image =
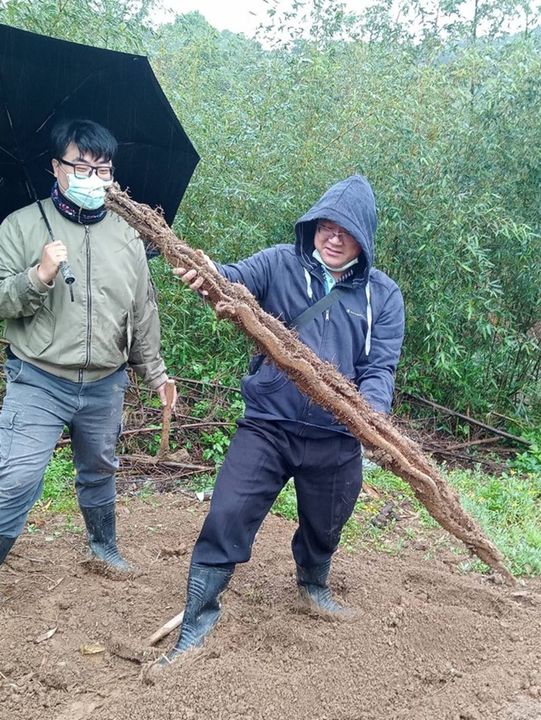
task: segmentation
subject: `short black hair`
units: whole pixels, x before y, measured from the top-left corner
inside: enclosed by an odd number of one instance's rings
[[[83,154],[89,153],[95,158],[102,158],[107,161],[112,160],[116,152],[118,145],[117,141],[109,130],[93,121],[82,119],[74,119],[58,122],[51,131],[51,154],[53,158],[61,159],[70,143],[74,143]]]

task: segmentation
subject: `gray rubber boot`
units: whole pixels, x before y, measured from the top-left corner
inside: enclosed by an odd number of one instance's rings
[[[344,607],[333,600],[331,591],[327,584],[327,579],[329,574],[331,563],[330,559],[321,565],[309,567],[302,567],[297,564],[297,583],[301,600],[306,607],[344,619],[353,619],[357,612],[352,608]]]
[[[202,645],[205,638],[215,626],[221,614],[220,595],[226,589],[235,569],[222,566],[212,566],[192,563],[189,572],[186,604],[183,621],[177,643],[172,650],[160,658],[159,663],[161,667],[167,666],[172,662],[182,653],[188,650]]]
[[[11,549],[17,538],[13,537],[0,536],[0,565],[2,565]]]
[[[116,531],[115,502],[96,507],[80,507],[87,529],[89,547],[93,557],[103,561],[111,568],[120,572],[127,573],[133,570],[120,554],[116,544]]]

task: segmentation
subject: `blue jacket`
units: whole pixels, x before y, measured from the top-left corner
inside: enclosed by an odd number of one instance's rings
[[[374,256],[374,237],[377,223],[374,196],[365,177],[355,175],[332,186],[321,198],[296,224],[296,245],[281,244],[262,251],[238,263],[217,266],[218,270],[231,281],[245,285],[257,299],[262,308],[288,325],[307,308],[325,295],[324,269],[312,256],[317,219],[327,219],[340,225],[356,239],[361,248],[359,262],[343,274],[338,284],[347,289],[331,307],[317,316],[299,331],[300,338],[323,360],[333,363],[342,374],[357,386],[360,392],[376,411],[389,412],[393,395],[395,370],[398,362],[404,333],[404,310],[402,296],[396,283],[384,273],[372,267]],[[245,417],[294,422],[327,430],[348,432],[332,414],[315,405],[273,364],[267,361],[260,364],[257,370],[243,378],[241,387],[246,406]]]

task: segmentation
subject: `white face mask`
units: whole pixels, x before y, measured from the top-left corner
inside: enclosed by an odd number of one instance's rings
[[[93,173],[90,177],[82,178],[78,178],[73,174],[67,174],[68,182],[68,188],[62,192],[68,199],[76,205],[84,209],[95,210],[103,206],[105,198],[105,190],[112,184],[112,180],[106,181],[99,178]]]
[[[328,270],[332,272],[341,272],[355,265],[359,261],[357,256],[340,267],[332,267],[326,264],[322,258],[318,250],[315,248],[311,255],[323,266]]]

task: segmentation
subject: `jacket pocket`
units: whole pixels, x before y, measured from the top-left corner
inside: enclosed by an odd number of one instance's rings
[[[107,318],[111,326],[108,329],[108,337],[114,338],[112,345],[123,356],[127,356],[131,348],[134,331],[133,311],[130,309],[115,321],[112,317]]]
[[[51,344],[54,338],[55,326],[55,317],[51,310],[46,306],[42,306],[35,314],[30,324],[28,331],[28,346],[30,351],[36,356],[41,355]]]
[[[129,354],[131,347],[133,338],[134,330],[134,311],[133,307],[130,307],[126,319],[126,344],[124,350]]]
[[[261,394],[265,395],[273,393],[282,388],[288,382],[288,378],[286,374],[278,369],[274,364],[264,361],[256,372],[247,376],[243,380],[244,389],[251,395],[257,395]]]
[[[0,458],[3,462],[8,458],[10,451],[12,442],[16,412],[7,410],[4,409],[0,414]]]

